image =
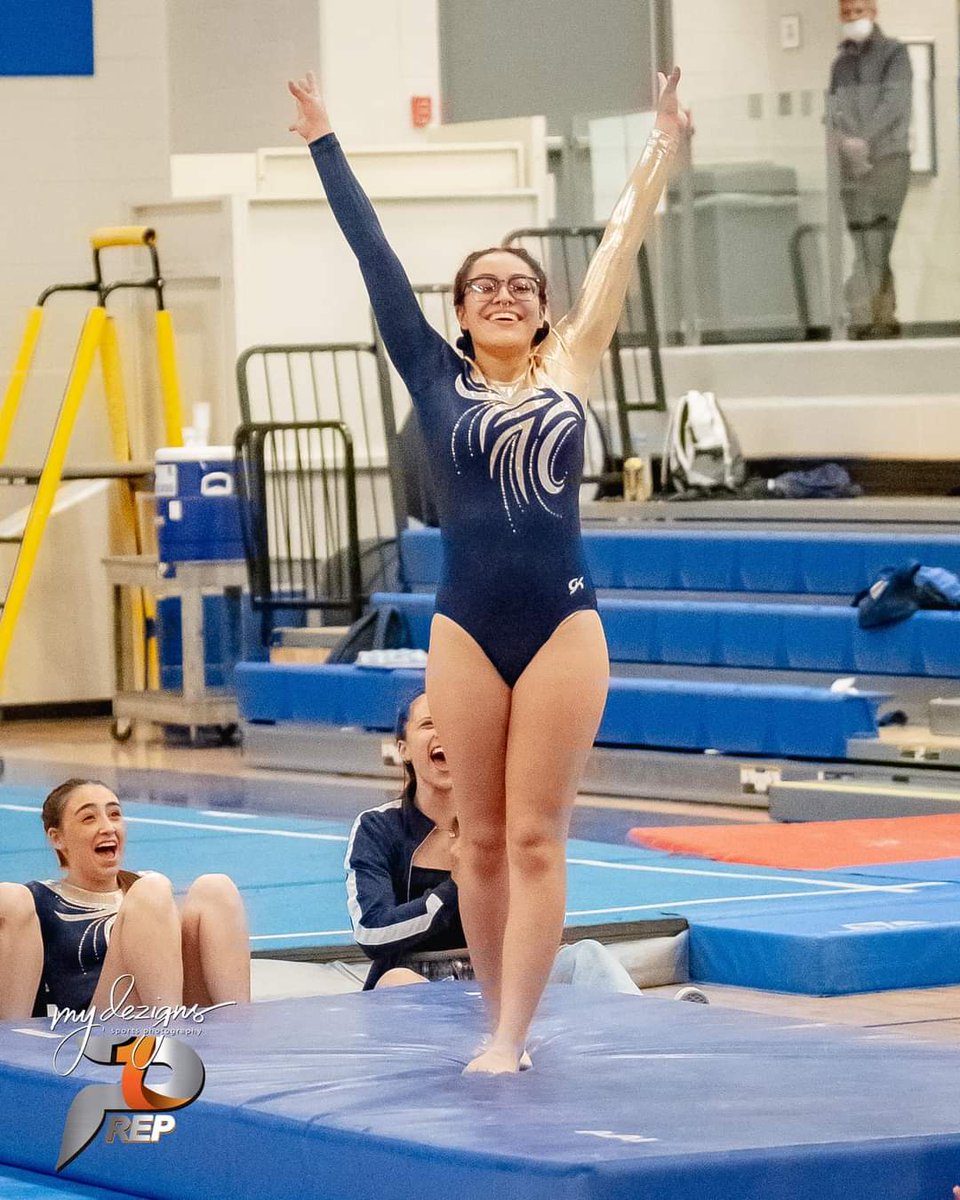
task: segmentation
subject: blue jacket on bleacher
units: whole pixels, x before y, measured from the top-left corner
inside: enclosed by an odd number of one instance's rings
[[[436,826],[412,801],[401,798],[361,813],[351,831],[345,860],[348,909],[357,943],[373,962],[363,989],[370,990],[387,970],[402,965],[409,955],[460,949],[466,944],[459,913],[457,886],[448,872],[414,865],[412,860],[417,849]]]

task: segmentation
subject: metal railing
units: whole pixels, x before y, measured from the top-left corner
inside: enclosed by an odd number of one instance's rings
[[[618,324],[601,367],[591,399],[602,426],[607,445],[615,461],[622,463],[634,450],[629,418],[631,413],[667,409],[660,349],[660,340],[649,261],[645,247],[641,246]],[[503,246],[517,245],[526,249],[543,264],[550,282],[550,309],[554,321],[563,316],[576,302],[591,259],[603,236],[603,226],[523,228],[510,232],[503,240]],[[652,387],[647,397],[641,367],[642,355],[644,351],[648,359]]]
[[[359,343],[310,343],[257,345],[244,351],[237,361],[236,374],[242,422],[340,422],[349,429],[354,449],[361,562],[368,592],[393,585],[396,568],[396,535],[407,524],[407,510],[403,496],[403,480],[388,362],[375,342]]]
[[[346,424],[335,421],[242,423],[235,439],[237,483],[252,605],[262,616],[263,641],[267,643],[278,613],[310,611],[352,622],[359,618],[364,602],[357,506],[357,482],[353,440]]]

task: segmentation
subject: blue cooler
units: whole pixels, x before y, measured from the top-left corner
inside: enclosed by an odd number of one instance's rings
[[[238,498],[236,491],[233,447],[221,447],[190,447],[157,449],[155,457],[155,493],[159,559],[164,562],[236,560],[245,558]]]

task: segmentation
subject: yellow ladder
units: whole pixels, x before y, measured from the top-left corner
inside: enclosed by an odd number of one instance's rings
[[[147,226],[99,228],[91,236],[95,273],[93,281],[76,284],[57,284],[45,289],[28,316],[24,336],[0,410],[0,479],[34,485],[35,491],[21,536],[0,538],[0,543],[19,547],[5,595],[0,598],[0,683],[3,676],[16,626],[23,607],[44,534],[63,477],[67,452],[84,393],[99,353],[115,469],[93,467],[69,472],[73,478],[121,477],[124,521],[134,540],[138,554],[141,550],[132,479],[122,469],[132,459],[118,340],[114,318],[106,311],[109,294],[120,289],[151,289],[156,299],[156,339],[166,443],[172,446],[182,445],[182,414],[173,332],[169,311],[165,309],[155,232]],[[43,322],[45,304],[52,295],[67,291],[90,291],[98,299],[85,318],[42,469],[6,467],[7,450]],[[109,247],[146,246],[151,256],[152,273],[149,279],[103,282],[100,253]],[[137,597],[133,619],[141,634],[154,613],[151,600]],[[135,647],[145,645],[142,635],[134,638]]]

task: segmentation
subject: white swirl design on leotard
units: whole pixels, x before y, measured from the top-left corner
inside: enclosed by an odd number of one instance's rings
[[[463,458],[487,457],[490,478],[499,485],[503,505],[511,528],[516,532],[514,515],[535,504],[552,516],[561,517],[548,501],[562,493],[567,483],[567,475],[557,473],[557,461],[562,447],[583,423],[582,410],[574,397],[546,388],[523,388],[508,400],[462,376],[456,380],[457,391],[463,397],[471,400],[482,394],[483,399],[464,411],[454,426],[451,437],[451,450],[457,474],[461,473]]]
[[[56,909],[54,913],[57,919],[65,923],[85,923],[86,927],[81,935],[77,948],[78,965],[84,974],[100,970],[108,947],[112,930],[118,914],[116,902],[108,901],[101,907],[81,905],[64,895],[62,891],[54,886],[50,890],[55,890],[63,902],[71,911]]]

